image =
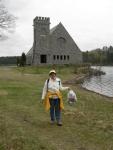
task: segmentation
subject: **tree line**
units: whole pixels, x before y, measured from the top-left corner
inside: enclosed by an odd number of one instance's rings
[[[101,50],[100,48],[90,51],[82,52],[83,56],[83,61],[84,63],[88,63],[102,65],[113,65],[113,46],[108,46],[110,47],[104,46]]]
[[[17,56],[9,56],[5,57],[0,57],[0,65],[15,65],[17,61]]]
[[[100,48],[90,51],[82,52],[83,58],[83,63],[90,63],[94,65],[113,65],[113,46],[108,46],[110,47],[103,47],[101,50]],[[22,67],[20,66],[25,66],[26,64],[26,56],[24,52],[23,52],[21,56],[15,56],[9,57],[11,56],[4,57],[0,57],[0,65],[16,65]]]
[[[21,56],[12,56],[0,57],[0,65],[16,65],[21,67],[22,65],[22,67],[26,65],[26,56],[24,52],[23,52]]]

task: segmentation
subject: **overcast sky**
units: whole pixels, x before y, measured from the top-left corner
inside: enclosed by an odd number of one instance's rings
[[[32,46],[33,42],[33,19],[37,16],[50,17],[50,21],[51,23],[50,28],[54,27],[56,25],[60,22],[64,25],[66,29],[72,37],[78,46],[81,50],[82,51],[90,50],[98,48],[102,48],[104,46],[108,46],[112,45],[113,47],[113,0],[3,0],[5,5],[10,13],[11,13],[17,17],[15,33],[9,34],[9,39],[2,41],[0,41],[0,56],[15,56],[19,55],[23,52],[27,53]]]

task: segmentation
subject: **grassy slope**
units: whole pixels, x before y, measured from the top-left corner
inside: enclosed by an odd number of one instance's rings
[[[59,127],[55,125],[50,125],[49,120],[49,112],[45,112],[43,105],[40,102],[41,94],[43,86],[45,80],[48,76],[49,68],[42,68],[35,69],[37,68],[18,69],[0,68],[0,150],[112,150],[113,148],[113,104],[109,98],[104,97],[94,93],[90,92],[84,90],[78,86],[74,86],[71,88],[77,92],[78,101],[75,106],[69,106],[66,101],[66,92],[63,92],[64,99],[65,103],[65,109],[63,112],[63,126]],[[62,80],[66,80],[71,78],[75,75],[71,72],[73,72],[73,68],[66,67],[61,69],[57,68],[57,71]],[[27,74],[29,73],[35,73],[33,74]]]

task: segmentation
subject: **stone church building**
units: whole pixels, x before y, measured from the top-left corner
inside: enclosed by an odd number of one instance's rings
[[[65,28],[62,24],[63,23],[60,23],[51,29],[50,28],[50,18],[46,17],[36,17],[34,20],[34,25],[33,23],[34,29],[34,41],[33,46],[26,55],[27,60],[27,64],[30,65],[49,64],[74,64],[81,63],[82,61],[82,53],[79,48],[74,41]]]

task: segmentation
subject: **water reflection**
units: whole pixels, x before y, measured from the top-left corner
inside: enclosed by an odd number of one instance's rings
[[[113,67],[101,67],[101,70],[107,73],[105,75],[90,77],[92,78],[87,78],[84,82],[82,86],[87,89],[101,94],[111,97],[113,97]]]

